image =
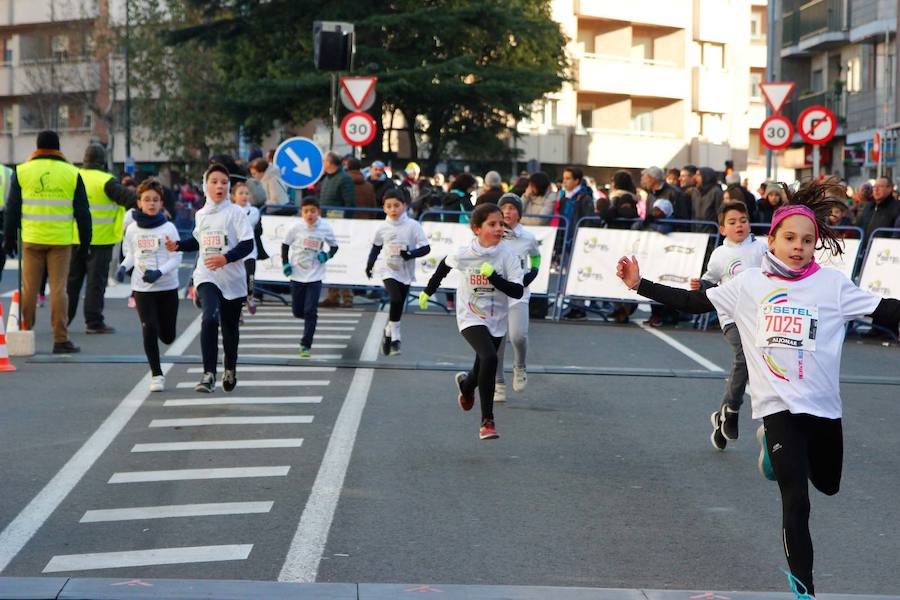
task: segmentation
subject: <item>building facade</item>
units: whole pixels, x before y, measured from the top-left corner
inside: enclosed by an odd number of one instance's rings
[[[546,165],[576,164],[603,181],[617,168],[676,167],[691,164],[724,170],[727,161],[754,180],[763,176],[766,162],[758,141],[758,129],[766,115],[759,84],[766,80],[766,0],[576,0],[553,0],[553,14],[570,41],[567,48],[573,62],[573,82],[537,106],[533,118],[517,125],[522,158]]]

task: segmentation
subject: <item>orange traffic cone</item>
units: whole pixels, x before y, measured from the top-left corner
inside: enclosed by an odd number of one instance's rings
[[[9,362],[6,340],[6,336],[2,320],[2,303],[0,303],[0,372],[7,372],[16,371],[16,367]]]
[[[8,321],[6,329],[10,332],[19,331],[20,329],[20,299],[18,290],[13,292],[13,294]],[[2,319],[2,309],[0,309],[0,319]]]

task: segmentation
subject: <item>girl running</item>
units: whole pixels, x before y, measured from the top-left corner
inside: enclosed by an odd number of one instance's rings
[[[503,365],[507,336],[513,347],[513,389],[517,392],[523,392],[527,384],[527,377],[525,360],[527,351],[529,318],[530,283],[536,278],[539,271],[541,258],[539,245],[534,235],[525,229],[520,223],[523,212],[523,202],[516,194],[508,193],[502,196],[498,203],[507,229],[504,240],[519,262],[522,270],[525,274],[523,278],[524,294],[520,299],[509,299],[508,334],[501,342],[498,351],[498,365],[494,400],[503,403],[506,399],[506,389]]]
[[[193,274],[193,282],[202,307],[201,348],[205,370],[194,391],[211,394],[215,388],[215,379],[218,356],[218,331],[221,323],[224,358],[223,389],[230,393],[236,385],[236,369],[238,353],[240,313],[247,294],[246,272],[243,260],[253,250],[253,232],[243,211],[229,200],[229,173],[223,165],[214,162],[204,174],[205,205],[196,213],[192,239],[181,241],[166,240],[166,247],[171,252],[200,251],[200,256]]]
[[[436,292],[441,282],[453,267],[460,272],[456,310],[458,327],[462,335],[475,351],[476,357],[470,373],[458,372],[455,378],[459,392],[458,401],[464,412],[473,408],[475,388],[479,391],[482,416],[479,439],[498,439],[493,412],[496,373],[498,364],[497,352],[507,328],[508,298],[522,298],[524,291],[522,283],[523,273],[518,259],[506,245],[501,245],[504,230],[501,210],[496,204],[486,203],[475,208],[470,217],[471,227],[475,237],[469,245],[461,247],[441,261],[424,291],[419,294],[419,305],[424,310],[427,306],[428,298]]]
[[[254,232],[254,247],[244,260],[244,264],[246,272],[247,290],[247,304],[248,312],[252,315],[256,313],[256,305],[254,296],[255,280],[255,268],[258,255],[258,249],[255,233],[260,223],[260,214],[259,209],[250,204],[250,190],[245,182],[239,180],[231,190],[231,198],[234,204],[238,206],[246,216],[251,228]]]
[[[377,258],[383,247],[387,246],[387,256],[383,274],[383,284],[390,298],[389,321],[384,330],[381,349],[383,355],[399,355],[401,341],[400,322],[411,284],[415,277],[415,259],[426,256],[431,250],[424,231],[419,222],[408,217],[407,212],[406,197],[400,190],[392,189],[384,193],[383,208],[386,215],[385,223],[376,231],[366,267],[366,275],[370,279]]]
[[[797,597],[807,598],[813,595],[813,548],[808,524],[810,507],[807,479],[826,496],[838,493],[842,467],[842,404],[839,391],[840,360],[846,322],[867,315],[896,324],[900,321],[900,300],[881,298],[859,288],[836,269],[820,269],[813,256],[816,248],[826,247],[836,254],[843,252],[837,237],[826,221],[832,207],[843,202],[846,193],[834,178],[823,182],[810,182],[791,194],[787,204],[774,211],[768,238],[769,251],[764,255],[761,268],[746,269],[729,282],[705,290],[687,291],[642,280],[636,259],[620,258],[616,271],[626,285],[646,297],[692,313],[704,313],[714,309],[729,314],[737,326],[748,364],[753,418],[764,420],[756,434],[761,446],[758,466],[765,477],[778,481],[783,509],[783,545],[790,569],[789,580]]]
[[[123,278],[125,271],[133,268],[131,287],[142,329],[144,350],[151,370],[150,392],[162,392],[165,386],[165,378],[161,369],[158,340],[170,345],[175,339],[178,307],[178,271],[182,256],[180,252],[170,252],[165,245],[166,239],[177,238],[178,232],[174,225],[166,219],[163,209],[163,188],[159,181],[151,178],[142,182],[137,190],[138,208],[130,212],[134,222],[126,231],[123,242],[124,259],[118,271]]]

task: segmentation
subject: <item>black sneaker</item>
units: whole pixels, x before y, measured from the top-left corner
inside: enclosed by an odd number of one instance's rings
[[[222,383],[223,388],[225,392],[229,392],[233,391],[236,385],[236,374],[234,370],[228,370],[226,369],[223,374]]]
[[[398,339],[390,343],[390,347],[389,356],[401,355],[401,343]]]
[[[710,418],[713,430],[710,436],[710,440],[714,448],[715,448],[719,451],[724,451],[727,445],[727,441],[721,431],[721,411],[717,410],[711,414]]]
[[[201,380],[195,387],[195,392],[206,393],[212,393],[215,388],[215,375],[210,372],[204,372],[202,376]]]
[[[739,435],[738,429],[739,411],[733,410],[726,406],[722,406],[720,413],[720,420],[721,424],[720,429],[722,434],[727,440],[732,441],[737,440]]]
[[[386,334],[388,333],[383,333],[381,344],[381,351],[382,355],[387,356],[391,353],[391,338]]]
[[[91,325],[86,327],[86,334],[111,334],[116,332],[115,328],[107,325],[104,323],[97,325]]]
[[[53,354],[72,354],[80,352],[80,347],[79,347],[69,340],[65,342],[59,343],[54,343],[53,350]]]

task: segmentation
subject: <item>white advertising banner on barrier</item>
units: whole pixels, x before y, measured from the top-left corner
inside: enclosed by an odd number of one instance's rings
[[[859,287],[884,297],[897,298],[900,294],[900,239],[884,238],[876,238],[872,240],[869,253],[863,266],[860,280]]]
[[[853,276],[853,269],[856,263],[861,244],[859,239],[843,239],[843,245],[844,253],[839,256],[834,256],[829,250],[823,249],[816,252],[816,261],[822,266],[834,268],[842,272],[847,278],[852,280]]]
[[[680,288],[689,289],[690,278],[700,278],[709,235],[699,233],[672,233],[665,235],[650,231],[619,230],[581,227],[577,231],[564,295],[630,300],[647,300],[628,289],[616,275],[616,263],[621,256],[635,256],[639,263],[642,276],[653,281]]]
[[[425,259],[417,261],[416,270],[416,285],[425,286],[441,260],[458,247],[469,244],[474,237],[469,224],[426,221],[422,223],[432,251]],[[526,229],[534,234],[540,245],[541,265],[538,275],[530,286],[531,293],[547,295],[549,287],[550,266],[556,237],[557,228],[548,226],[530,226]],[[457,285],[458,272],[454,270],[442,281],[441,289],[456,289]]]
[[[380,285],[380,272],[384,257],[382,253],[374,269],[373,279],[366,279],[365,267],[376,231],[383,224],[383,220],[347,219],[325,219],[333,227],[339,248],[337,254],[326,263],[325,284],[369,286]],[[473,235],[469,225],[457,223],[423,222],[423,227],[429,240],[431,251],[429,255],[416,261],[416,280],[414,286],[424,287],[439,262],[455,248],[469,243]],[[297,216],[262,216],[263,231],[262,242],[270,258],[264,261],[257,261],[255,280],[262,282],[288,282],[282,271],[281,254],[281,245],[289,229],[303,220]],[[548,291],[550,265],[557,227],[528,227],[540,242],[542,261],[539,275],[531,285],[533,293],[544,294]],[[453,270],[444,281],[441,288],[456,288],[456,274]]]

